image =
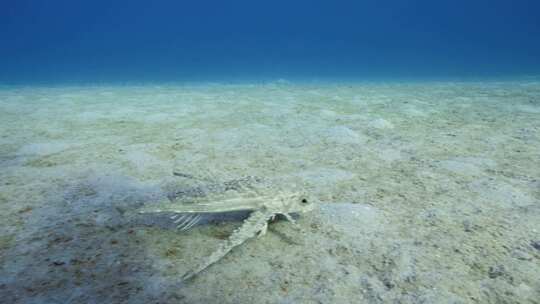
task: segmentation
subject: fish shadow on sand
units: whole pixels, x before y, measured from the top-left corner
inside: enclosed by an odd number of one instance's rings
[[[161,302],[182,296],[168,292],[174,282],[166,282],[160,279],[155,270],[155,257],[150,256],[146,248],[150,230],[161,229],[176,231],[172,221],[162,216],[150,217],[133,217],[128,214],[146,203],[164,195],[159,186],[149,186],[123,176],[103,176],[94,175],[84,178],[73,178],[74,182],[46,190],[41,199],[41,206],[25,214],[25,226],[11,247],[4,251],[0,273],[0,297],[4,303],[116,303],[124,302],[135,303]],[[209,217],[200,223],[226,219]]]

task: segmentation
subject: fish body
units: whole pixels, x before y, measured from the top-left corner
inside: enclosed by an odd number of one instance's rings
[[[195,202],[190,203],[182,202],[171,202],[167,200],[141,208],[139,213],[204,213],[220,213],[240,211],[251,211],[263,209],[268,210],[272,210],[278,213],[291,213],[304,212],[312,206],[304,195],[295,193],[286,195],[282,194],[275,196],[263,196],[241,197],[231,198],[213,201]]]
[[[264,206],[265,200],[269,198],[264,196],[260,197],[245,198],[247,197],[232,198],[209,202],[208,201],[202,202],[193,202],[189,203],[183,202],[172,202],[165,200],[162,202],[145,207],[139,210],[139,213],[157,213],[161,212],[174,213],[221,213],[239,211],[250,211],[259,209]]]
[[[278,215],[283,215],[290,221],[294,223],[291,214],[308,212],[314,210],[314,205],[304,194],[298,193],[291,193],[287,194],[281,193],[273,196],[269,195],[230,198],[221,200],[189,203],[167,202],[155,204],[145,207],[138,212],[143,213],[174,213],[173,219],[181,224],[177,227],[182,230],[186,230],[194,226],[200,218],[200,214],[209,213],[219,213],[241,211],[251,211],[249,217],[245,219],[241,227],[234,231],[228,239],[220,245],[213,253],[194,268],[186,273],[182,277],[183,280],[189,280],[222,258],[235,247],[256,236],[262,236],[266,233],[268,225],[268,221]]]

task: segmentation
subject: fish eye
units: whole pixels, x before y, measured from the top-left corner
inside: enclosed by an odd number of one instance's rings
[[[302,204],[307,204],[308,203],[307,199],[303,198],[301,201]]]

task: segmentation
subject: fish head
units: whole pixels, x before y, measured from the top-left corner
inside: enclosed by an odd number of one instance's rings
[[[316,205],[315,205],[313,200],[309,196],[304,193],[293,193],[295,194],[284,195],[279,198],[279,209],[280,213],[306,213],[314,210]]]

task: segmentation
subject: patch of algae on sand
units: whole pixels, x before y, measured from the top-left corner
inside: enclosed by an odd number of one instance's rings
[[[27,166],[37,168],[47,168],[74,163],[78,157],[76,153],[72,151],[63,151],[55,153],[32,157],[25,162],[23,166]]]
[[[41,168],[53,167],[59,165],[59,163],[49,156],[45,156],[47,157],[42,157],[30,160],[25,163],[26,166]]]
[[[0,235],[0,253],[5,250],[6,250],[11,247],[14,237],[13,235]]]
[[[4,251],[9,249],[13,244],[15,237],[15,232],[11,233],[4,233],[6,232],[0,234],[0,264],[3,264],[4,262],[2,258]],[[10,228],[10,230],[17,230],[22,227],[22,222],[19,217],[11,216],[8,214],[4,215],[0,229],[5,230],[2,226]],[[8,200],[3,193],[0,193],[0,207],[8,205]]]

